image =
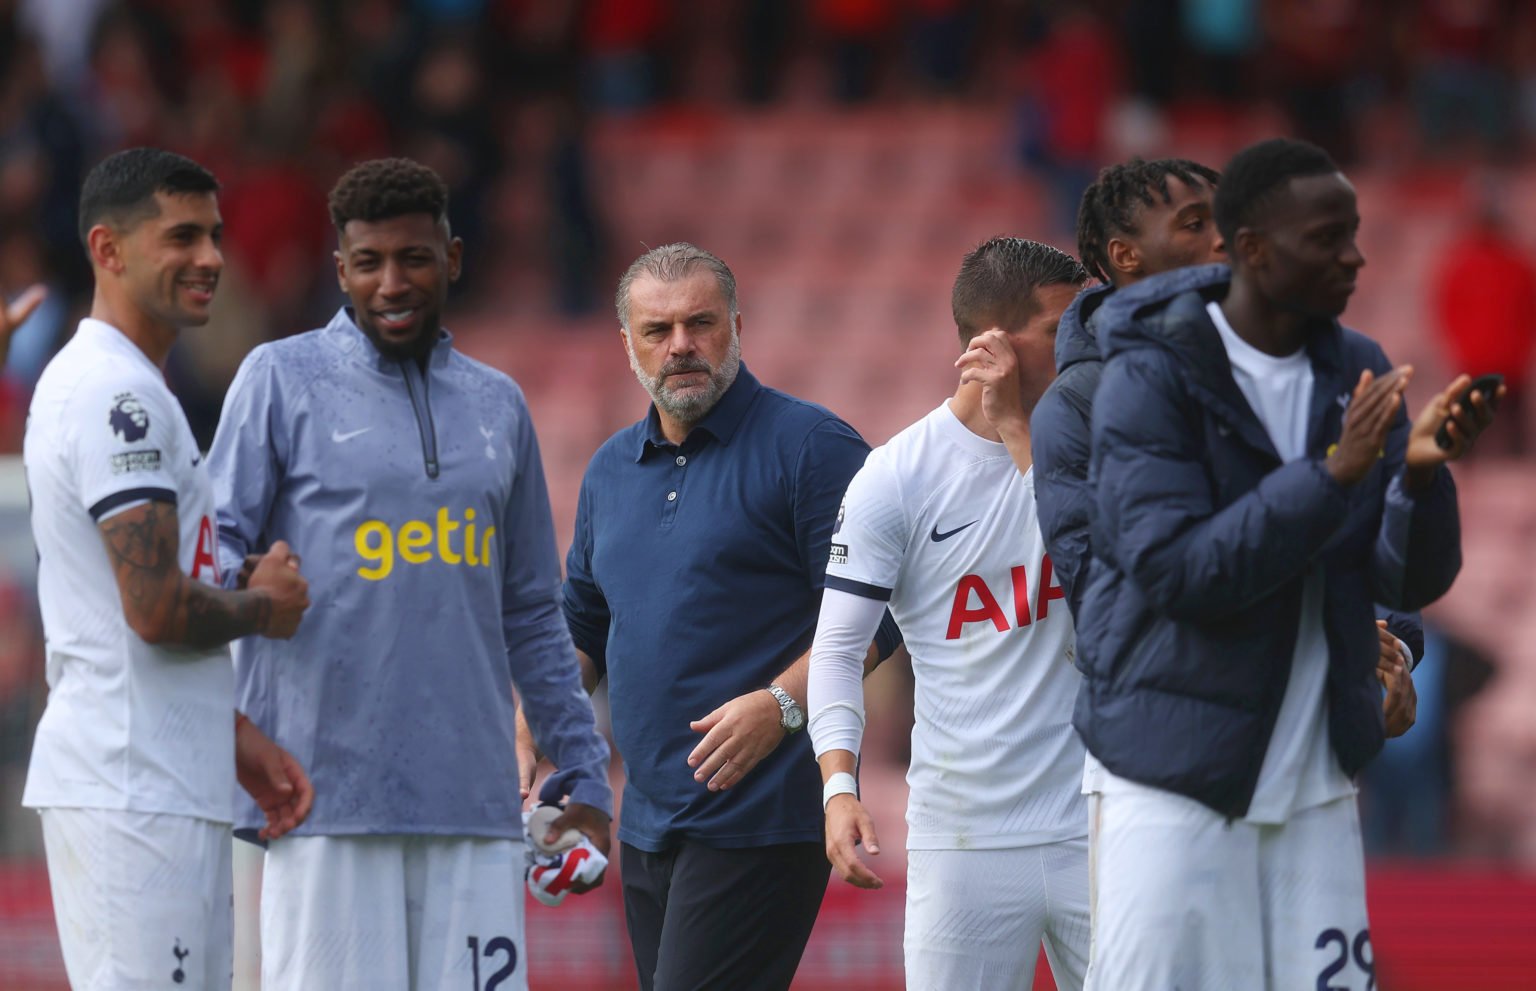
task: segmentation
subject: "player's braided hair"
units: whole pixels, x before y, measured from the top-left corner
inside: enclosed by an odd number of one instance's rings
[[[362,162],[352,168],[339,179],[329,194],[328,205],[332,220],[339,233],[350,220],[373,222],[416,213],[425,213],[444,223],[447,219],[449,191],[441,177],[431,168],[406,158],[385,158]]]
[[[1135,158],[1127,162],[1107,167],[1100,172],[1096,181],[1084,192],[1078,213],[1077,228],[1078,251],[1084,265],[1093,276],[1106,283],[1111,282],[1107,245],[1116,234],[1137,234],[1137,214],[1143,207],[1155,205],[1155,194],[1165,203],[1171,202],[1168,181],[1170,175],[1191,186],[1201,179],[1215,187],[1221,175],[1211,168],[1189,160],[1174,158],[1147,161]]]
[[[1231,250],[1236,243],[1239,229],[1253,224],[1255,219],[1291,179],[1330,174],[1340,171],[1337,165],[1324,149],[1305,142],[1287,139],[1271,139],[1250,146],[1237,153],[1228,164],[1214,202],[1214,215],[1218,229]]]
[[[120,228],[128,228],[145,219],[159,214],[155,194],[161,192],[174,195],[217,193],[221,186],[215,177],[201,165],[181,155],[155,148],[139,147],[118,152],[103,160],[90,171],[82,185],[78,213],[78,236],[87,246],[89,232],[95,225],[104,223]]]
[[[1036,290],[1044,286],[1063,284],[1082,286],[1089,274],[1075,258],[1051,246],[1024,238],[999,236],[982,243],[964,257],[952,291],[952,311],[962,343],[968,343],[978,333],[994,325],[1010,332],[1020,328],[1032,317],[1039,303],[1033,298]]]

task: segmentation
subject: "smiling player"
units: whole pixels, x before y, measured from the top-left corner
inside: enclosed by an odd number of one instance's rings
[[[270,721],[275,736],[308,757],[321,797],[306,828],[268,847],[264,872],[261,933],[264,986],[288,988],[526,987],[519,778],[514,742],[514,680],[536,734],[562,770],[544,785],[545,800],[572,799],[550,832],[579,829],[607,854],[611,805],[606,744],[598,734],[559,604],[560,573],[539,450],[523,394],[510,378],[460,354],[439,321],[449,287],[460,273],[462,246],[447,227],[447,188],[433,171],[406,159],[364,162],[340,178],[329,199],[339,239],[336,275],[350,302],[324,328],[254,350],[231,388],[210,459],[217,482],[221,550],[230,569],[281,532],[303,535],[318,608],[298,638],[281,648],[251,640],[236,649],[240,697]]]
[[[308,605],[306,586],[285,543],[277,539],[231,592],[220,589],[212,487],[187,421],[164,380],[162,364],[182,331],[205,326],[222,267],[216,179],[195,162],[158,149],[138,148],[111,155],[90,172],[80,196],[80,231],[97,281],[90,316],[42,373],[29,413],[24,454],[39,561],[39,589],[47,646],[48,703],[37,730],[23,803],[41,811],[56,921],[70,984],[77,988],[170,987],[229,989],[231,978],[231,801],[236,777],[254,796],[250,822],[271,838],[302,822],[313,794],[299,765],[232,708],[234,697],[228,642],[242,636],[291,637]]]

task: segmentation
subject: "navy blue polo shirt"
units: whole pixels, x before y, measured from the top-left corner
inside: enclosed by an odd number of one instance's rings
[[[743,366],[731,388],[679,446],[664,439],[656,412],[611,437],[594,455],[582,483],[564,593],[564,609],[575,642],[609,678],[613,731],[627,776],[618,830],[621,841],[654,853],[685,839],[724,848],[820,840],[823,835],[820,777],[805,731],[791,736],[732,789],[713,793],[695,779],[686,759],[702,737],[688,726],[730,699],[766,686],[809,647],[815,630],[831,535],[842,496],[870,450],[859,434],[827,409],[763,386]],[[881,650],[894,649],[894,626],[886,623]]]

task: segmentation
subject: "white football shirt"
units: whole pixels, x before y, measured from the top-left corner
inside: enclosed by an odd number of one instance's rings
[[[47,645],[46,677],[51,692],[36,735],[23,802],[28,807],[81,807],[183,815],[230,822],[234,787],[233,673],[228,647],[205,650],[147,645],[126,622],[113,568],[98,525],[113,514],[150,500],[175,504],[179,522],[179,564],[185,573],[210,585],[219,585],[212,485],[186,418],[156,365],[117,329],[88,318],[41,375],[29,409],[24,449],[33,531],[39,555],[39,592]]]
[[[833,539],[826,588],[887,601],[911,654],[916,685],[907,817],[910,849],[1003,848],[1086,836],[1088,817],[1078,786],[1085,751],[1070,722],[1080,677],[1073,665],[1074,627],[1060,584],[1053,576],[1037,520],[1032,473],[1020,475],[1003,444],[984,439],[965,428],[946,403],[872,453],[850,485]]]

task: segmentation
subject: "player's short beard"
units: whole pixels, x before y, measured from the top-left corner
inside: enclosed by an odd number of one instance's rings
[[[354,321],[377,350],[384,358],[398,362],[413,360],[420,361],[432,351],[441,334],[440,314],[433,313],[425,317],[422,327],[417,336],[405,341],[387,341],[370,321],[361,320],[354,309]]]
[[[725,356],[718,368],[712,368],[702,357],[670,358],[653,378],[641,368],[627,332],[625,336],[626,349],[631,369],[652,399],[659,411],[680,422],[691,425],[703,419],[734,382],[740,369],[741,357],[739,334],[733,327]],[[709,373],[708,388],[683,395],[674,394],[665,387],[667,376],[688,371],[700,371]]]

